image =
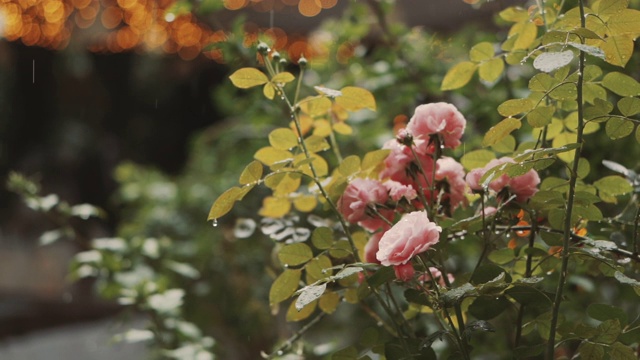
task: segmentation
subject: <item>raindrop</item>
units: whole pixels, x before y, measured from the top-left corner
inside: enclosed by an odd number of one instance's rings
[[[278,350],[277,353],[278,356],[282,356],[284,353],[282,350]]]
[[[217,227],[218,226],[218,222],[217,219],[213,219],[212,224],[213,227]]]
[[[289,264],[284,264],[283,267],[285,268],[289,268]]]
[[[247,218],[238,218],[236,222],[234,229],[234,236],[239,239],[247,238],[251,236],[254,232],[256,228],[256,223],[253,219]]]

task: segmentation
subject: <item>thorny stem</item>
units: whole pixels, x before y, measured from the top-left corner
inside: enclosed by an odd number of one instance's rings
[[[548,341],[546,351],[546,360],[552,360],[554,357],[556,332],[558,323],[558,317],[568,270],[570,241],[572,236],[571,224],[576,188],[579,161],[581,154],[584,127],[583,88],[583,76],[585,64],[585,53],[581,50],[579,53],[578,78],[576,86],[577,90],[578,115],[577,134],[576,142],[580,145],[575,151],[572,170],[569,181],[569,190],[566,207],[566,211],[564,225],[564,232],[561,270],[559,275],[555,297],[552,309],[552,313]],[[581,27],[584,28],[586,24],[585,18],[584,1],[579,0],[579,6],[581,23]]]

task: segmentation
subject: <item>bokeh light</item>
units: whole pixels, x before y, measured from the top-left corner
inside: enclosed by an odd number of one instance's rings
[[[221,29],[213,30],[187,11],[175,11],[176,0],[0,0],[0,15],[2,19],[0,35],[10,41],[19,41],[28,46],[37,46],[56,50],[66,47],[73,31],[90,30],[87,48],[93,52],[158,51],[177,55],[186,60],[194,59],[201,54],[217,61],[223,61],[223,53],[212,44],[225,41],[229,38]],[[253,46],[260,40],[268,42],[272,48],[281,52],[288,52],[292,61],[296,61],[302,54],[309,60],[316,52],[306,39],[288,34],[280,28],[259,28],[256,24],[246,23],[243,45],[247,47]],[[237,10],[249,7],[257,12],[279,11],[286,7],[295,8],[304,16],[317,16],[322,10],[333,8],[338,0],[223,0],[223,6],[229,10]]]

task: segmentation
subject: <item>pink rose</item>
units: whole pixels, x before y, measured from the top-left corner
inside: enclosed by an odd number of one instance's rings
[[[442,229],[433,222],[429,220],[425,211],[416,211],[407,214],[381,237],[379,244],[379,249],[376,255],[381,264],[387,266],[405,264],[410,261],[412,257],[427,250],[439,241],[439,235]]]
[[[399,182],[391,180],[386,180],[383,184],[387,189],[389,191],[389,195],[391,199],[397,202],[404,198],[409,201],[417,198],[417,194],[414,188],[410,185],[405,185]]]
[[[369,217],[366,212],[367,206],[375,206],[375,204],[382,204],[386,202],[388,198],[387,190],[379,181],[370,179],[356,178],[349,183],[338,203],[338,207],[341,212],[349,222],[354,223],[365,220]]]
[[[406,184],[409,180],[407,172],[407,167],[413,162],[413,156],[410,148],[397,142],[396,139],[392,139],[383,144],[383,149],[387,149],[391,150],[384,162],[386,168],[379,174],[382,179],[386,178]]]
[[[509,183],[509,186],[511,193],[515,194],[517,198],[515,199],[519,202],[524,202],[534,195],[538,191],[537,187],[540,183],[540,179],[538,174],[535,170],[531,169],[526,173],[522,175],[512,178]]]
[[[379,242],[384,233],[385,232],[377,232],[370,237],[367,243],[364,248],[365,258],[366,263],[372,263],[379,264],[380,262],[376,259],[376,254],[379,248]]]
[[[446,181],[449,185],[446,187],[447,193],[444,199],[449,201],[451,211],[455,210],[460,204],[464,204],[466,201],[466,187],[464,167],[454,159],[449,157],[443,157],[437,160],[436,181]]]
[[[484,210],[484,215],[485,217],[492,216],[497,213],[497,208],[496,208],[492,206],[486,206]]]
[[[413,116],[407,125],[407,130],[413,134],[414,138],[426,140],[421,146],[424,147],[429,146],[429,138],[435,134],[439,135],[442,139],[444,147],[453,149],[457,147],[461,144],[460,139],[464,131],[466,124],[466,120],[454,105],[441,102],[421,105],[416,108]],[[430,150],[423,149],[425,152]]]
[[[405,264],[395,265],[394,267],[394,271],[397,279],[405,282],[410,281],[413,277],[415,273],[415,269],[411,263],[407,263]]]

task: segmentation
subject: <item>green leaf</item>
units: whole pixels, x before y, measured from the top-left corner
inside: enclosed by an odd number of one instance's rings
[[[527,120],[530,125],[535,128],[539,127],[543,127],[551,123],[553,115],[555,111],[555,107],[551,106],[539,106],[527,114]]]
[[[571,144],[575,144],[577,140],[577,135],[573,133],[564,132],[556,136],[552,141],[552,145],[554,148],[558,148],[566,146]],[[558,156],[561,160],[567,163],[572,162],[574,158],[575,150],[570,150],[570,151],[559,153]]]
[[[615,140],[623,138],[630,135],[633,131],[635,126],[634,122],[630,120],[612,117],[607,121],[605,128],[606,132],[610,139]]]
[[[219,196],[213,204],[208,215],[208,220],[216,220],[226,214],[232,209],[235,202],[242,199],[253,187],[253,185],[240,188],[241,187],[233,187],[227,190]]]
[[[480,62],[488,60],[494,57],[495,53],[493,44],[486,42],[482,42],[475,45],[470,49],[469,54],[470,60],[477,62]]]
[[[281,84],[285,84],[295,80],[295,76],[292,74],[288,72],[283,72],[276,74],[271,80],[272,83],[276,84],[280,83]]]
[[[495,58],[482,63],[480,63],[478,72],[480,79],[485,81],[491,83],[495,82],[502,74],[505,66],[502,58]]]
[[[611,344],[615,342],[621,333],[621,325],[618,319],[611,319],[603,322],[596,328],[598,332],[595,338],[596,341],[607,344]]]
[[[312,233],[311,238],[312,243],[317,249],[322,250],[330,249],[333,244],[334,239],[333,238],[333,232],[330,228],[326,227],[320,227],[315,229]]]
[[[270,145],[275,148],[279,150],[288,150],[297,146],[298,146],[298,138],[294,132],[294,131],[289,128],[279,128],[272,131],[268,136]]]
[[[614,319],[618,319],[619,323],[623,326],[627,324],[628,320],[626,313],[621,309],[617,307],[607,304],[590,304],[587,309],[587,314],[592,318],[600,321],[604,321]]]
[[[618,35],[607,37],[600,47],[605,53],[605,61],[616,66],[625,67],[633,53],[634,41],[631,35]]]
[[[543,292],[537,289],[532,286],[524,285],[515,285],[507,290],[506,289],[504,293],[512,298],[521,304],[529,306],[544,308],[551,305],[552,303],[551,299]]]
[[[640,32],[640,11],[633,9],[624,9],[624,10],[615,14],[615,16],[611,16],[607,22],[607,25],[611,35],[613,36],[627,34],[637,36]]]
[[[270,147],[264,147],[260,149],[255,153],[254,158],[259,161],[268,166],[284,164],[289,162],[294,159],[292,153],[286,150],[277,149],[273,147],[269,146]]]
[[[376,110],[376,104],[375,99],[372,93],[365,89],[357,87],[345,87],[340,90],[342,95],[335,98],[336,103],[341,106],[348,111],[356,111],[364,109]]]
[[[332,354],[331,359],[332,360],[357,360],[358,358],[358,352],[356,348],[352,346],[340,350]]]
[[[277,304],[291,297],[295,293],[298,288],[301,276],[301,270],[297,269],[287,269],[276,278],[272,285],[270,289],[269,296],[269,301],[271,305]]]
[[[499,123],[488,130],[482,142],[483,146],[490,146],[498,142],[515,130],[521,128],[521,120],[509,117],[503,120]]]
[[[292,301],[290,304],[286,314],[286,321],[291,322],[296,322],[304,320],[311,316],[314,312],[316,310],[318,301],[313,301],[309,304],[300,310],[297,309],[295,305],[296,303]]]
[[[336,310],[340,303],[340,296],[337,292],[327,291],[320,297],[318,305],[323,312],[328,314],[332,314]]]
[[[503,116],[508,117],[519,114],[528,112],[534,108],[535,102],[531,99],[525,98],[523,99],[514,99],[508,100],[499,105],[497,109],[499,113]]]
[[[640,83],[633,78],[625,74],[618,72],[611,72],[606,74],[602,81],[603,86],[615,93],[621,96],[636,96],[640,95]]]
[[[616,342],[610,346],[609,353],[610,359],[621,360],[638,360],[632,348],[623,344],[619,342]]]
[[[508,300],[503,296],[493,297],[495,296],[482,296],[475,299],[471,304],[468,309],[469,313],[476,318],[480,320],[489,320],[495,318],[509,308],[511,304],[509,300]]]
[[[444,91],[457,89],[462,87],[466,85],[471,79],[473,75],[478,67],[477,63],[465,61],[457,64],[448,71],[445,76],[440,89]]]
[[[236,71],[230,76],[230,80],[232,81],[233,85],[239,88],[249,88],[265,84],[269,81],[267,76],[262,72],[254,68],[243,68]]]
[[[516,147],[516,142],[515,137],[511,135],[508,135],[498,142],[492,145],[491,146],[492,150],[498,153],[513,153]]]
[[[521,50],[528,49],[533,43],[537,37],[538,28],[534,23],[529,21],[525,21],[520,29],[519,28],[518,36],[513,46],[513,50]]]
[[[468,296],[477,296],[477,291],[473,285],[469,283],[466,283],[458,287],[452,289],[442,294],[441,297],[442,300],[447,307],[453,306],[454,304],[460,302],[464,298]]]
[[[255,160],[246,166],[240,176],[239,181],[240,184],[244,185],[257,182],[262,178],[263,170],[263,164]]]
[[[630,184],[628,180],[621,176],[611,175],[612,176],[607,176],[595,181],[593,185],[601,192],[614,196],[623,195],[631,192],[633,189],[632,185]]]
[[[495,154],[491,151],[483,149],[479,149],[467,153],[463,155],[460,161],[467,171],[468,170],[484,167],[487,163],[495,158]]]
[[[627,117],[630,117],[639,113],[640,113],[640,99],[635,97],[624,97],[618,101],[617,106],[621,114]]]
[[[283,266],[287,267],[300,265],[305,263],[312,259],[313,255],[311,248],[307,245],[303,243],[293,243],[295,244],[286,245],[278,251],[278,258]]]
[[[530,79],[528,86],[531,91],[538,92],[548,92],[552,90],[552,89],[560,82],[548,74],[544,73],[539,73]]]
[[[640,126],[638,126],[635,133],[635,137],[637,142],[640,143]]]
[[[305,265],[306,280],[309,285],[318,281],[326,279],[332,275],[333,270],[331,269],[332,265],[331,259],[325,255],[319,255],[318,257],[314,258]]]
[[[599,360],[604,359],[604,348],[602,345],[596,344],[589,342],[583,341],[578,348],[578,352],[580,353],[580,358],[583,360]]]
[[[575,100],[577,97],[577,89],[575,83],[565,83],[555,88],[549,95],[552,98],[556,100],[566,101],[571,100]]]

